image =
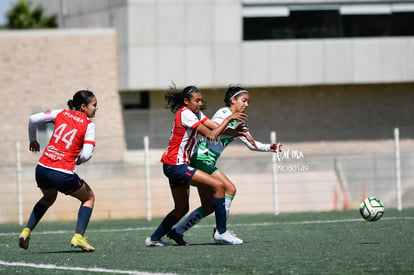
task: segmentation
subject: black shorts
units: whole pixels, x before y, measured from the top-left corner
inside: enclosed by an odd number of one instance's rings
[[[171,188],[174,188],[180,186],[189,186],[189,182],[190,182],[197,169],[189,166],[188,164],[178,165],[171,165],[163,164],[163,169],[164,173],[169,179],[169,183]]]
[[[84,182],[76,173],[70,174],[65,173],[44,167],[40,165],[37,165],[36,170],[36,181],[39,188],[46,189],[56,189],[60,192],[68,195],[81,188]]]

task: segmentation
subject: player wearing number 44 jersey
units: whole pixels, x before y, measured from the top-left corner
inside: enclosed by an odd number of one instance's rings
[[[51,138],[40,159],[36,168],[36,182],[43,195],[41,199],[35,204],[26,226],[21,233],[19,237],[19,246],[24,249],[28,249],[30,236],[32,231],[49,208],[55,202],[58,192],[77,198],[82,202],[78,212],[78,218],[75,233],[71,241],[72,246],[81,248],[84,251],[95,251],[94,247],[90,245],[84,235],[91,216],[95,198],[94,193],[87,183],[78,176],[74,171],[75,164],[79,165],[87,161],[92,157],[95,144],[95,124],[89,119],[95,116],[96,109],[98,109],[96,96],[90,91],[86,90],[81,90],[76,93],[68,103],[70,110],[54,110],[35,114],[30,117],[29,122],[29,139],[30,141],[29,150],[33,152],[40,152],[40,147],[36,136],[37,124],[44,123],[54,122],[55,126]]]

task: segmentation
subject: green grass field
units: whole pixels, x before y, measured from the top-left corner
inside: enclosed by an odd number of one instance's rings
[[[167,273],[186,274],[414,274],[414,208],[399,212],[395,210],[386,210],[384,217],[376,222],[367,222],[362,219],[357,210],[343,212],[303,213],[272,215],[234,215],[230,217],[229,228],[235,231],[246,243],[238,246],[216,245],[212,239],[213,217],[206,218],[200,225],[187,233],[186,239],[191,245],[187,247],[171,246],[159,248],[146,248],[144,244],[145,237],[149,236],[161,220],[128,220],[91,221],[87,233],[90,242],[97,250],[92,253],[84,253],[70,247],[70,240],[73,234],[74,222],[56,223],[40,223],[33,233],[28,251],[18,248],[17,241],[21,227],[14,224],[0,225],[0,274],[20,273],[28,274],[131,274]]]

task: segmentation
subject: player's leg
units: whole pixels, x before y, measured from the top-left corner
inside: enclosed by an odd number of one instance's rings
[[[196,186],[203,185],[210,187],[214,191],[213,198],[213,203],[216,221],[216,228],[217,230],[214,236],[215,239],[229,244],[241,244],[244,242],[242,240],[232,235],[227,231],[226,224],[226,218],[225,201],[224,197],[225,195],[224,188],[224,184],[219,180],[204,172],[197,170],[192,179],[191,184]]]
[[[179,245],[183,246],[187,246],[188,244],[183,238],[183,234],[188,230],[198,223],[205,217],[214,212],[213,199],[213,192],[211,188],[200,184],[197,188],[198,188],[199,195],[202,205],[202,206],[198,208],[193,211],[175,228],[169,231],[167,235],[170,239],[172,239]]]
[[[197,224],[205,217],[209,215],[214,212],[213,197],[213,192],[211,188],[203,185],[200,185],[197,187],[201,203],[201,207],[199,207],[189,214],[185,220],[179,224],[176,228],[176,233],[182,235],[188,230],[192,227]]]
[[[24,249],[28,249],[30,237],[31,236],[31,232],[36,226],[51,205],[55,202],[57,195],[58,191],[55,189],[44,189],[40,188],[43,196],[34,206],[28,221],[25,227],[22,231],[19,237],[19,246]]]
[[[75,232],[76,233],[83,235],[85,234],[93,209],[95,200],[95,195],[93,191],[89,185],[85,181],[81,180],[82,186],[77,190],[71,193],[70,192],[70,196],[74,197],[81,201],[80,207],[78,211],[78,217]]]
[[[28,248],[30,236],[32,231],[41,219],[51,205],[55,202],[58,192],[54,184],[57,179],[54,173],[50,173],[51,170],[37,164],[35,175],[37,185],[40,189],[43,195],[43,196],[35,205],[32,210],[31,214],[27,223],[25,227],[21,233],[19,237],[19,246],[24,249]]]
[[[84,236],[91,217],[94,204],[95,200],[95,195],[93,191],[88,184],[84,181],[79,179],[82,184],[80,188],[73,192],[69,194],[69,195],[78,199],[82,202],[78,211],[78,217],[75,230],[75,233],[71,241],[71,246],[78,247],[85,251],[93,251],[96,249],[89,244],[87,240]]]
[[[213,203],[216,219],[216,225],[217,229],[220,233],[224,233],[227,229],[226,228],[226,217],[224,205],[224,184],[210,175],[198,169],[191,180],[190,184],[196,186],[203,185],[209,187],[213,190]]]
[[[231,205],[233,200],[236,193],[236,187],[233,183],[224,173],[219,170],[217,172],[212,175],[214,177],[224,183],[225,189],[225,201],[226,217],[228,220]]]
[[[30,228],[32,231],[51,205],[52,206],[55,201],[56,200],[58,191],[55,189],[46,189],[40,188],[41,192],[42,192],[43,196],[35,205],[33,209],[27,224],[26,227]]]
[[[166,244],[160,240],[161,238],[170,231],[175,224],[188,212],[189,208],[189,186],[187,185],[185,186],[172,186],[171,190],[174,202],[174,209],[166,216],[158,227],[155,231],[151,236],[147,238],[145,242],[146,246],[165,246]]]
[[[186,245],[186,243],[182,237],[185,231],[189,230],[193,226],[200,222],[203,218],[214,212],[213,199],[214,192],[212,187],[202,184],[198,184],[197,186],[200,199],[201,203],[201,207],[198,208],[191,212],[184,221],[179,224],[175,229],[169,232],[169,237],[182,245]],[[204,172],[211,175],[215,174],[219,170],[209,162],[202,161],[197,159],[196,154],[191,157],[191,166]]]
[[[163,246],[166,244],[161,241],[162,237],[169,232],[176,223],[188,212],[189,208],[189,183],[194,175],[197,171],[197,169],[193,168],[186,164],[182,165],[171,165],[163,164],[163,170],[164,174],[168,177],[171,190],[174,202],[174,209],[166,216],[162,222],[151,236],[146,238],[145,243],[147,247],[156,246]]]
[[[201,221],[205,217],[213,212],[214,212],[214,206],[212,203],[214,193],[211,188],[212,187],[200,184],[198,188],[199,195],[202,206],[196,209],[175,229],[175,233],[182,236],[184,233],[186,231]],[[225,189],[225,201],[226,219],[228,219],[229,215],[230,206],[236,192],[236,188],[234,184],[228,179],[226,175],[217,169],[213,175],[212,173],[212,177],[224,183]],[[171,235],[174,236],[174,232],[171,232]]]

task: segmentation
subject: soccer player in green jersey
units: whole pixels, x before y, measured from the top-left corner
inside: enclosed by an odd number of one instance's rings
[[[231,204],[236,192],[236,187],[226,175],[216,167],[217,161],[223,151],[235,138],[239,138],[250,150],[266,152],[277,152],[281,147],[276,143],[268,144],[264,144],[253,139],[248,131],[247,125],[242,125],[242,129],[245,134],[240,136],[240,124],[237,128],[238,121],[232,121],[228,125],[226,130],[215,140],[210,140],[204,137],[199,140],[195,148],[191,160],[190,166],[201,170],[209,174],[225,183],[225,201],[226,217],[228,218]],[[179,245],[185,246],[189,244],[183,238],[184,233],[214,211],[211,200],[213,194],[211,189],[199,185],[198,190],[201,202],[201,206],[193,211],[189,216],[175,228],[171,229],[166,236],[175,241]],[[227,90],[224,101],[226,106],[218,110],[211,119],[218,124],[221,124],[226,118],[234,113],[241,112],[245,112],[248,106],[250,97],[248,91],[241,87],[237,86],[230,86]]]

